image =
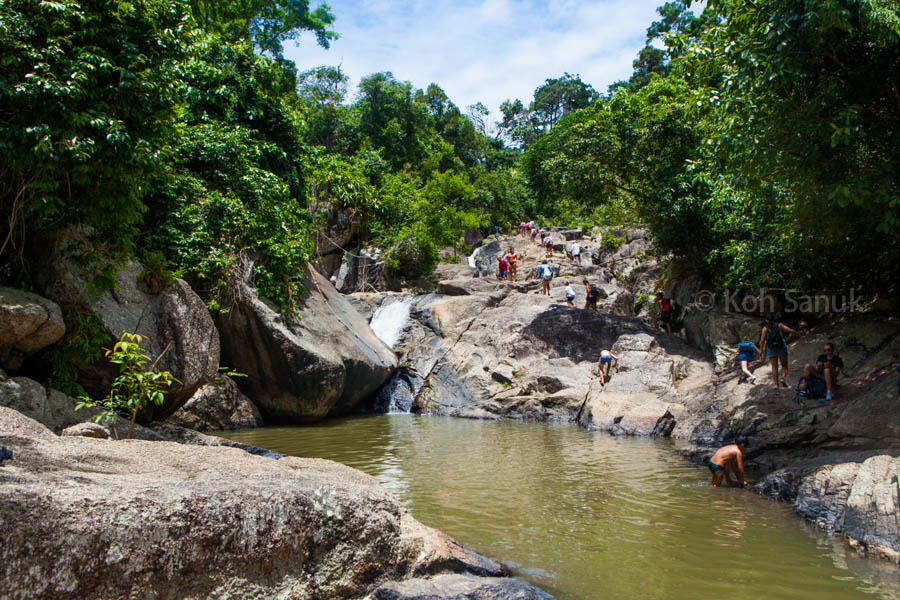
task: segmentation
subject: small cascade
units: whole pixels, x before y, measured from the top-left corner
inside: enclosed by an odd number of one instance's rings
[[[412,409],[417,395],[425,381],[413,370],[406,367],[400,367],[389,381],[380,391],[374,403],[375,412],[382,413],[409,413]]]
[[[374,334],[392,350],[399,340],[401,335],[409,320],[411,306],[414,298],[408,297],[387,298],[381,306],[376,311],[371,319],[370,326]]]
[[[475,249],[471,255],[467,259],[469,266],[477,270],[476,277],[484,277],[494,272],[495,266],[494,255],[500,252],[500,243],[497,239]]]

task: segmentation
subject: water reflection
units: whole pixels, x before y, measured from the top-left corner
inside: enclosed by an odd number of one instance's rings
[[[805,526],[785,505],[773,504],[741,489],[708,489],[708,471],[679,459],[668,442],[593,435],[571,426],[489,422],[394,415],[339,420],[319,426],[234,432],[229,437],[289,454],[330,458],[373,474],[423,522],[440,529],[481,552],[498,559],[560,599],[629,598],[900,598],[900,574],[850,553],[842,543]]]

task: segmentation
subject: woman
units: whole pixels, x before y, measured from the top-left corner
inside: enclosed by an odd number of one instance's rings
[[[774,385],[778,388],[779,380],[783,387],[789,387],[786,381],[788,370],[788,352],[787,343],[784,337],[784,331],[803,337],[803,335],[784,324],[777,321],[774,316],[767,317],[762,329],[759,348],[766,347],[766,355],[770,363]],[[781,373],[779,378],[779,362],[781,366]]]

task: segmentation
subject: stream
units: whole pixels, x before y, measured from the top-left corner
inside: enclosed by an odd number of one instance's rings
[[[584,431],[569,424],[498,422],[393,414],[332,420],[312,426],[252,429],[217,434],[294,456],[330,458],[369,473],[397,496],[417,519],[448,534],[468,546],[509,566],[515,573],[562,600],[623,599],[756,598],[827,599],[870,598],[900,599],[900,573],[896,568],[855,555],[840,539],[820,532],[794,515],[788,505],[769,502],[745,490],[708,488],[709,472],[678,457],[673,441],[617,437]]]

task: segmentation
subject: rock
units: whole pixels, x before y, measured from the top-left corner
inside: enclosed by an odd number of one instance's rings
[[[485,239],[485,232],[480,228],[470,228],[464,232],[464,245],[474,249]]]
[[[45,388],[37,382],[25,377],[13,377],[0,382],[0,406],[7,407],[16,411],[42,424],[57,434],[67,427],[88,420],[96,411],[75,411],[75,401],[59,391]]]
[[[42,424],[11,408],[0,406],[0,438],[5,438],[9,436],[33,438],[56,438],[55,434]]]
[[[440,533],[417,522],[374,478],[331,461],[288,457],[275,461],[227,447],[188,446],[164,442],[115,442],[77,437],[58,438],[35,422],[10,425],[9,408],[0,410],[0,438],[15,454],[15,461],[5,466],[0,485],[0,588],[1,597],[19,597],[24,589],[32,597],[87,598],[149,596],[160,598],[213,597],[248,598],[360,598],[391,581],[453,573],[489,578],[481,588],[490,588],[505,571],[499,564],[462,547]],[[29,427],[36,433],[30,437],[21,432]]]
[[[252,399],[267,420],[314,421],[329,415],[343,414],[357,407],[363,399],[371,397],[393,372],[397,365],[397,358],[372,332],[367,323],[327,280],[309,267],[304,276],[305,293],[297,302],[298,319],[286,318],[274,305],[264,298],[245,279],[234,285],[239,286],[234,305],[229,313],[217,316],[217,323],[222,334],[223,358],[232,368],[247,375],[238,385]],[[241,267],[247,276],[253,271],[249,262]]]
[[[145,337],[141,345],[152,360],[161,356],[156,366],[157,371],[169,370],[181,383],[169,389],[163,406],[151,406],[141,415],[148,420],[166,418],[187,401],[199,387],[215,377],[219,364],[219,338],[211,316],[204,303],[185,281],[179,279],[158,294],[149,294],[138,277],[143,267],[135,262],[130,262],[117,273],[115,289],[106,291],[96,298],[91,292],[74,257],[76,252],[87,243],[87,234],[78,228],[67,228],[42,243],[40,254],[34,258],[36,283],[47,296],[60,303],[79,306],[92,312],[100,317],[112,341],[118,340],[123,332],[137,333]],[[79,380],[92,397],[99,398],[107,395],[113,379],[118,375],[118,366],[101,359],[94,364],[78,363]]]
[[[38,295],[0,286],[0,367],[11,370],[18,370],[25,358],[54,343],[63,336],[65,329],[61,311],[58,305]]]
[[[110,435],[108,429],[97,423],[83,422],[63,429],[60,435],[71,437],[86,437],[100,439],[109,439]]]
[[[583,230],[580,228],[576,228],[572,229],[564,229],[553,235],[558,235],[563,237],[567,241],[580,240],[583,236]]]
[[[887,559],[896,564],[900,564],[900,523],[896,517],[900,512],[900,505],[898,481],[900,474],[900,459],[883,455],[868,459],[859,467],[847,500],[843,527],[844,535],[850,540],[851,544],[871,555]]]
[[[860,467],[859,463],[843,463],[823,467],[801,479],[795,494],[794,508],[796,512],[824,529],[841,532],[843,528],[844,516],[850,493]],[[791,500],[790,496],[785,494],[780,499]]]
[[[372,600],[545,600],[552,597],[535,587],[521,580],[506,578],[486,578],[463,574],[448,574],[427,578],[419,578],[385,584],[379,587],[368,597]]]
[[[166,420],[171,423],[199,431],[223,430],[263,426],[263,421],[256,406],[239,390],[237,384],[229,377],[220,374],[211,382],[203,386],[175,413]]]

